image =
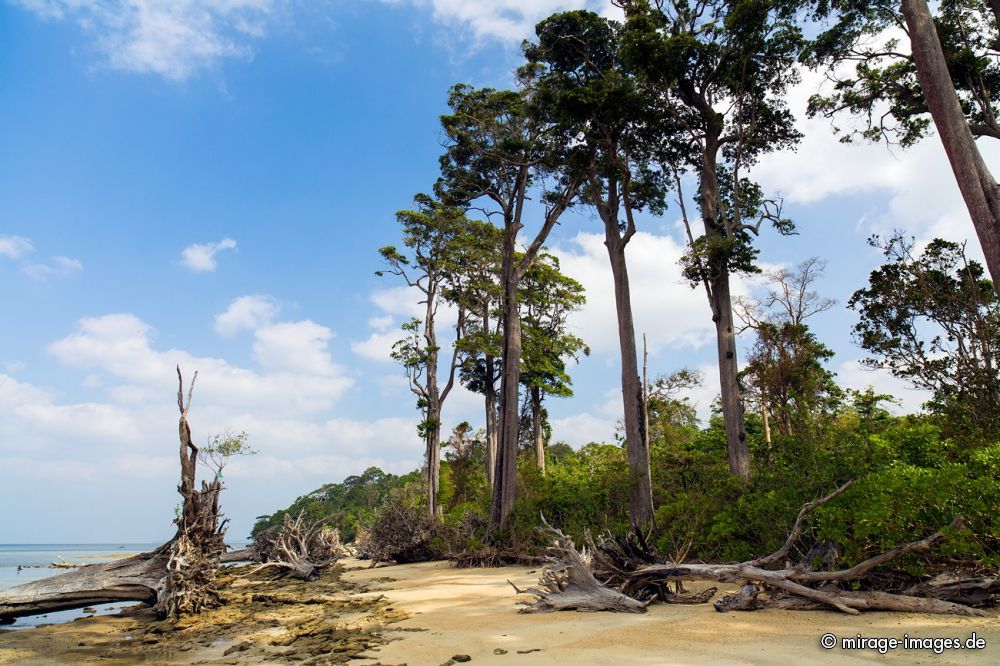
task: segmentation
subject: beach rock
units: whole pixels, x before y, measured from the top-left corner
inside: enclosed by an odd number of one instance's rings
[[[463,663],[471,661],[471,656],[463,654],[458,654],[460,655],[455,655],[451,658],[453,662],[458,663]]]
[[[507,654],[508,651],[502,648],[497,648],[492,651],[496,655],[502,655]]]
[[[224,651],[223,656],[228,656],[235,653],[249,650],[253,646],[249,641],[245,641],[235,645],[231,646]]]

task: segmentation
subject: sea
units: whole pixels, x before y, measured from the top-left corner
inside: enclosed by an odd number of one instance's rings
[[[0,590],[36,580],[64,573],[73,569],[49,568],[51,562],[62,561],[74,564],[92,564],[104,562],[130,554],[146,552],[155,548],[161,544],[114,543],[110,544],[0,544]],[[0,632],[70,621],[87,614],[80,609],[54,612],[44,615],[19,618],[11,625],[0,625]],[[98,614],[114,613],[132,604],[129,601],[94,606]]]

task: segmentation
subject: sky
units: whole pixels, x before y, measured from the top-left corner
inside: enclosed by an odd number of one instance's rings
[[[189,419],[196,439],[245,430],[257,455],[233,461],[226,470],[223,504],[234,540],[247,534],[256,516],[272,512],[312,489],[375,465],[400,474],[421,464],[416,411],[402,372],[387,356],[402,321],[415,314],[415,296],[387,277],[378,278],[378,247],[399,242],[394,214],[435,183],[441,143],[438,121],[452,83],[510,87],[520,48],[535,22],[554,11],[582,7],[611,12],[604,0],[502,0],[485,4],[456,0],[0,0],[0,527],[0,543],[149,542],[170,538],[178,478],[175,365],[199,374]],[[981,254],[939,142],[933,136],[909,151],[839,143],[826,120],[804,118],[805,101],[823,82],[808,71],[788,99],[806,137],[797,150],[770,155],[753,172],[767,192],[781,196],[800,233],[787,239],[764,233],[760,259],[770,267],[790,266],[815,255],[829,262],[818,290],[840,304],[813,320],[815,331],[837,354],[831,364],[844,385],[896,393],[905,409],[918,409],[923,397],[885,374],[863,370],[850,331],[857,317],[843,305],[880,261],[865,239],[900,228],[923,242],[936,236],[969,243],[970,254]],[[576,445],[613,438],[621,404],[611,276],[597,218],[585,209],[569,214],[549,239],[549,249],[587,290],[588,303],[570,322],[594,351],[574,369],[576,397],[549,403],[555,438]],[[684,235],[673,207],[662,218],[644,218],[628,252],[637,331],[648,333],[652,373],[701,368],[707,381],[690,395],[705,415],[719,387],[713,364],[714,331],[704,294],[683,283],[678,265]],[[445,429],[464,419],[481,425],[481,397],[458,389],[444,406]],[[735,292],[750,296],[761,287],[741,280]],[[988,164],[1000,163],[1000,150],[983,145]]]

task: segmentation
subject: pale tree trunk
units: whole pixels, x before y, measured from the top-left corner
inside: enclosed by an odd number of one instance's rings
[[[634,525],[644,526],[652,521],[653,511],[649,457],[646,435],[643,428],[643,390],[640,383],[636,344],[628,274],[625,258],[625,247],[628,241],[621,237],[617,221],[606,215],[605,220],[605,244],[608,250],[613,275],[621,358],[621,376],[626,442],[626,452],[629,469],[629,499],[630,519]]]
[[[427,404],[424,423],[427,506],[428,513],[432,518],[438,515],[438,501],[440,458],[439,449],[441,402],[437,379],[438,363],[438,356],[435,323],[435,311],[436,291],[431,290],[427,295],[424,334],[428,349],[426,367],[426,398]]]
[[[541,413],[542,403],[541,389],[537,387],[531,387],[530,392],[532,408],[532,429],[535,453],[537,466],[543,477],[545,474],[545,456],[544,441],[542,433],[542,417]]]
[[[761,410],[765,435],[765,441],[769,449],[772,443],[772,439],[768,409],[766,405],[762,403]]]
[[[910,37],[911,47],[920,85],[980,241],[987,265],[996,289],[1000,292],[1000,189],[986,166],[975,142],[957,96],[927,2],[923,0],[902,0],[901,6]],[[990,2],[993,12],[1000,14],[1000,3]]]
[[[746,478],[750,477],[750,461],[745,431],[744,412],[739,387],[736,342],[729,272],[727,266],[709,266],[711,272],[708,282],[714,322],[716,327],[721,400],[726,433],[728,462],[731,475]],[[711,238],[720,238],[724,223],[718,219],[718,204],[720,196],[716,163],[719,147],[717,135],[706,140],[701,177],[701,210],[706,233]]]
[[[499,440],[495,470],[490,521],[490,531],[506,529],[515,501],[516,467],[519,418],[518,409],[519,405],[520,363],[522,343],[515,260],[515,247],[516,231],[509,224],[504,236],[502,265],[503,297],[503,348],[499,424]]]
[[[484,392],[485,396],[485,414],[487,458],[487,477],[491,489],[495,482],[495,470],[498,440],[497,435],[497,400],[496,389],[493,378],[494,362],[492,357],[486,356],[486,376]]]
[[[425,444],[425,458],[427,462],[427,472],[428,486],[427,490],[428,504],[428,512],[430,516],[435,517],[442,514],[439,497],[440,481],[440,434],[441,430],[440,419],[440,407],[434,412],[428,411],[428,419],[430,423],[427,429]]]
[[[713,301],[715,307],[714,320],[716,325],[718,358],[720,377],[720,393],[727,440],[727,453],[730,475],[746,478],[750,477],[750,466],[749,453],[746,438],[744,413],[738,381],[738,366],[735,331],[728,271],[723,270],[711,280]]]

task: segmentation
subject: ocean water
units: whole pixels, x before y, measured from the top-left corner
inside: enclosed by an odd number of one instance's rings
[[[161,544],[114,543],[110,544],[0,544],[0,590],[36,580],[64,573],[71,569],[48,568],[50,563],[61,558],[68,563],[91,564],[105,562],[124,555],[149,551]],[[81,609],[49,613],[45,615],[20,618],[12,625],[0,625],[0,631],[27,628],[41,624],[66,622],[85,615]],[[94,607],[101,614],[114,613],[131,602],[118,602]]]

